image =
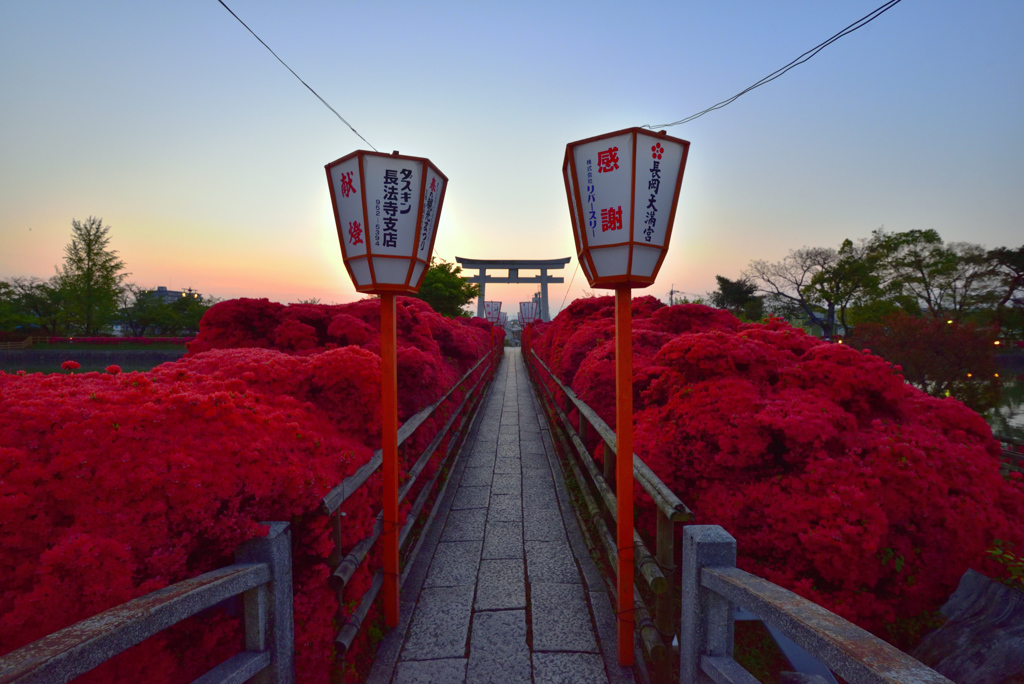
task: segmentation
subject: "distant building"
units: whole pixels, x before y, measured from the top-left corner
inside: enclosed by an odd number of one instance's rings
[[[147,291],[147,294],[151,294],[158,298],[162,303],[169,304],[187,297],[191,297],[195,299],[201,299],[201,294],[189,288],[184,291],[179,291],[169,290],[167,287],[159,286],[154,290]]]

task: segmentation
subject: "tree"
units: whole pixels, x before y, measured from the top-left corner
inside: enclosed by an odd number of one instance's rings
[[[117,252],[109,248],[109,226],[104,226],[101,219],[90,216],[85,222],[72,220],[72,241],[65,248],[64,266],[58,270],[57,277],[61,287],[67,294],[67,312],[72,323],[78,330],[87,335],[92,334],[101,329],[112,319],[118,308],[118,300],[127,274],[122,272],[125,264],[117,257]]]
[[[63,287],[59,277],[55,276],[48,281],[43,281],[38,278],[15,278],[8,282],[13,294],[13,300],[18,316],[18,324],[31,328],[38,328],[51,336],[58,336],[64,331],[68,317],[66,309],[67,294]]]
[[[739,318],[752,322],[760,321],[763,317],[763,297],[757,296],[757,285],[745,276],[734,281],[722,276],[716,275],[718,286],[716,291],[708,293],[708,299],[711,305],[717,308],[726,310]]]
[[[433,257],[419,292],[414,296],[426,302],[438,313],[447,317],[467,317],[471,314],[462,309],[479,295],[479,286],[470,282],[460,275],[462,270],[460,266]]]
[[[998,279],[998,270],[995,263],[981,246],[968,243],[944,243],[935,230],[915,230],[899,233],[887,233],[876,229],[868,243],[868,250],[879,265],[880,284],[886,298],[894,300],[901,298],[913,300],[922,312],[934,318],[959,320],[965,316],[993,307],[998,300],[995,290]]]
[[[836,310],[839,300],[834,287],[828,283],[828,274],[834,271],[840,259],[838,252],[830,248],[812,248],[804,247],[790,252],[781,262],[772,263],[762,260],[752,261],[744,278],[757,284],[759,291],[764,292],[777,311],[792,316],[804,315],[810,324],[819,327],[824,338],[831,338],[835,330]]]
[[[998,281],[997,300],[995,305],[994,322],[998,328],[1008,333],[1018,335],[1024,334],[1024,246],[1015,250],[1000,248],[989,251],[987,255],[994,269]]]

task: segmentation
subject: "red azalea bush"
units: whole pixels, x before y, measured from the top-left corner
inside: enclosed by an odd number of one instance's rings
[[[333,549],[327,518],[317,512],[321,497],[364,462],[380,444],[379,316],[374,321],[372,301],[334,307],[303,305],[299,308],[245,300],[214,305],[189,356],[146,373],[108,373],[0,375],[0,643],[0,655],[115,605],[167,585],[231,563],[234,550],[243,540],[266,533],[258,521],[283,520],[292,523],[297,678],[305,683],[331,680],[337,597],[327,586],[327,559]],[[399,298],[399,378],[409,396],[403,396],[400,420],[435,400],[492,346],[489,326],[441,318],[420,300]],[[240,626],[232,611],[213,610],[163,632],[83,677],[82,681],[187,682],[240,649]],[[379,474],[346,502],[342,544],[348,547],[369,533],[380,498]],[[364,564],[347,587],[342,612],[349,612],[371,581],[370,569]],[[457,391],[415,438],[425,445],[462,397]],[[308,344],[311,334],[302,325],[331,340],[361,339],[363,345]],[[247,348],[231,348],[226,341],[253,343]],[[277,320],[267,322],[266,311],[276,311]]]
[[[726,312],[692,304],[665,307],[649,296],[633,300],[635,447],[637,454],[695,511],[699,524],[720,524],[738,539],[739,566],[796,592],[881,635],[892,636],[886,626],[939,608],[969,566],[1000,572],[984,558],[994,539],[1024,542],[1024,489],[1017,480],[1005,481],[998,472],[999,447],[983,419],[956,400],[932,398],[908,384],[894,367],[875,355],[817,340],[779,320],[746,325]],[[551,323],[531,326],[525,343],[614,428],[614,340],[613,297],[577,300]],[[638,522],[653,526],[653,504],[637,487]],[[604,447],[593,444],[600,458]]]

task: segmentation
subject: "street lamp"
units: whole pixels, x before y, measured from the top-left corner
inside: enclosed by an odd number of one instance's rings
[[[618,651],[620,665],[633,665],[634,604],[633,503],[633,436],[631,314],[631,288],[653,285],[668,248],[690,142],[639,128],[630,128],[567,144],[562,168],[579,262],[591,287],[615,290],[616,426],[616,495],[618,574],[617,579]]]
[[[397,416],[396,294],[416,294],[428,268],[448,179],[428,159],[401,155],[396,151],[390,155],[360,150],[325,165],[344,264],[357,291],[379,295],[381,308],[382,422],[383,488],[382,503],[383,584],[385,621],[388,627],[397,627],[399,618],[399,554]]]

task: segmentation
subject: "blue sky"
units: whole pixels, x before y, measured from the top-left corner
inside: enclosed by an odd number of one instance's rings
[[[342,267],[323,165],[363,145],[214,0],[163,3],[8,0],[0,7],[0,276],[51,276],[69,236],[71,219],[99,216],[112,226],[113,241],[140,286],[192,287],[220,297],[266,296],[283,302],[312,297],[338,302],[358,299]],[[731,96],[875,8],[882,0],[646,3],[291,3],[232,0],[230,7],[378,149],[429,157],[451,179],[435,246],[442,258],[556,258],[574,255],[560,166],[566,142],[622,128],[677,120]],[[692,142],[669,256],[649,293],[664,299],[670,286],[695,295],[714,288],[716,274],[737,278],[752,259],[779,260],[793,247],[837,245],[883,226],[890,231],[935,228],[946,240],[1015,247],[1024,242],[1024,2],[904,0],[870,25],[836,42],[812,60],[721,110],[668,132]],[[580,272],[567,292],[576,259],[552,289],[552,312],[581,294],[587,283]],[[490,287],[487,294],[512,311],[533,292],[529,286]]]

